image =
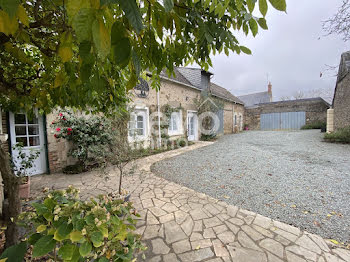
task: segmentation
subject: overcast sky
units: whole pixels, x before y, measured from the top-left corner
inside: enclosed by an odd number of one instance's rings
[[[240,95],[263,91],[267,91],[267,73],[272,84],[273,95],[275,102],[285,95],[291,95],[295,92],[301,90],[305,92],[312,89],[324,88],[334,88],[336,79],[333,75],[337,72],[326,71],[326,65],[338,65],[341,53],[348,50],[349,43],[345,43],[337,36],[326,36],[322,29],[322,22],[333,15],[341,4],[342,0],[287,0],[287,14],[276,11],[270,6],[267,18],[269,31],[260,30],[256,38],[239,35],[240,43],[250,48],[253,52],[252,56],[232,54],[228,57],[224,54],[213,57],[213,67],[209,70],[215,74],[212,81],[228,89],[235,95]],[[320,72],[324,74],[320,79]]]

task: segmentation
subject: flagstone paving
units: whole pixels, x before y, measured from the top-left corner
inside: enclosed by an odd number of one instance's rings
[[[294,227],[226,203],[156,176],[150,171],[150,167],[154,162],[186,152],[210,144],[201,142],[188,147],[148,157],[134,162],[131,171],[133,175],[125,178],[124,185],[131,194],[131,199],[141,216],[137,221],[137,233],[141,234],[144,242],[148,248],[143,256],[138,257],[140,261],[159,262],[185,261],[192,262],[197,261],[220,262],[234,261],[241,262],[278,262],[282,261],[295,262],[309,261],[318,262],[335,262],[350,261],[350,251],[335,245],[319,236],[298,229]],[[33,195],[37,195],[42,187],[48,187],[57,189],[64,188],[71,184],[81,189],[81,194],[83,198],[116,191],[119,180],[116,169],[112,168],[102,175],[98,171],[75,175],[67,175],[59,174],[47,176],[38,176],[32,177],[32,189]]]

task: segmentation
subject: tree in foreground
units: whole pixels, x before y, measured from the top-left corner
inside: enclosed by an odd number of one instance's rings
[[[152,86],[156,88],[159,84],[159,73],[165,68],[170,75],[175,67],[194,62],[206,69],[212,66],[210,55],[223,52],[244,53],[250,54],[251,50],[239,44],[234,32],[242,31],[246,34],[251,33],[255,36],[258,32],[258,28],[267,29],[265,17],[268,9],[267,0],[146,0],[0,0],[0,104],[3,110],[16,112],[21,111],[31,113],[35,107],[42,113],[48,113],[57,107],[72,107],[82,110],[112,114],[114,109],[127,102],[127,92],[135,86],[142,71],[149,70],[152,74]],[[10,168],[8,156],[2,147],[0,153],[0,170],[2,174],[8,199],[10,203],[4,211],[7,216],[6,246],[17,243],[18,237],[16,222],[20,209],[20,203],[18,197],[18,180]],[[270,4],[276,9],[282,11],[286,10],[285,0],[269,0]],[[253,10],[258,6],[262,17],[253,16]]]

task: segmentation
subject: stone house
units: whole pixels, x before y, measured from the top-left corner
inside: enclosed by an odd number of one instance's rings
[[[209,92],[212,96],[221,101],[224,106],[220,111],[218,115],[220,122],[219,134],[238,132],[243,129],[244,115],[244,107],[243,102],[238,99],[225,89],[210,82],[210,78],[213,74],[200,69],[188,68],[175,68],[175,76],[170,77],[164,73],[161,74],[161,81],[159,93],[143,81],[143,87],[137,87],[131,92],[132,102],[130,106],[131,110],[131,120],[129,123],[129,137],[130,141],[138,140],[147,146],[151,145],[152,135],[152,129],[158,129],[159,119],[156,115],[159,106],[160,111],[166,105],[177,110],[171,113],[167,132],[170,139],[185,138],[190,141],[195,141],[200,139],[201,135],[201,130],[200,126],[201,116],[197,115],[199,105],[194,102],[201,97],[202,92]],[[9,139],[5,144],[9,152],[14,156],[18,153],[11,149],[16,143],[21,142],[25,145],[25,150],[36,149],[41,152],[39,158],[35,160],[35,170],[34,168],[32,174],[52,173],[61,171],[63,167],[73,163],[73,159],[67,157],[69,146],[68,142],[63,139],[58,140],[53,137],[55,130],[52,129],[51,124],[57,117],[58,111],[47,115],[38,115],[31,120],[24,114],[15,114],[11,112],[3,112],[2,117],[2,125],[4,133],[8,133]]]
[[[242,101],[243,101],[246,107],[253,107],[258,105],[262,103],[268,103],[273,101],[272,96],[272,86],[271,82],[269,82],[267,91],[255,93],[239,96],[237,97]]]
[[[349,75],[350,69],[350,51],[342,54],[338,73],[336,85],[333,100],[333,126],[331,131],[350,126],[350,73]]]

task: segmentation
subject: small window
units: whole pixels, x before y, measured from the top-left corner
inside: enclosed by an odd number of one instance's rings
[[[170,117],[169,121],[169,125],[168,130],[169,134],[172,135],[180,134],[182,129],[181,126],[182,125],[181,118],[181,112],[173,112]]]
[[[138,111],[131,113],[129,124],[129,136],[132,137],[136,137],[145,136],[146,134],[146,114],[145,112],[140,110],[141,111]]]
[[[236,127],[237,123],[237,115],[234,115],[234,124]]]

